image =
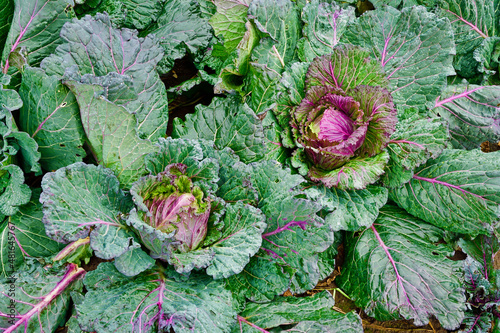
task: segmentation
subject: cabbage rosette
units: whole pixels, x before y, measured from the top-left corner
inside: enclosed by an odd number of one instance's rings
[[[293,166],[300,167],[300,172],[304,175],[308,175],[311,180],[321,182],[328,187],[336,187],[342,189],[362,189],[374,182],[382,175],[389,156],[384,149],[389,142],[391,134],[395,131],[397,116],[391,95],[387,88],[388,82],[382,69],[377,61],[368,59],[368,52],[358,47],[346,45],[334,49],[332,54],[315,58],[311,63],[305,75],[305,94],[299,105],[291,105],[289,121],[296,147],[292,161]]]

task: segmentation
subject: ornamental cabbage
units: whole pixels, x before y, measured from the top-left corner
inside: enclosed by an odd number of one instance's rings
[[[290,123],[295,142],[299,149],[295,154],[295,164],[301,153],[304,162],[308,165],[308,176],[315,181],[320,181],[329,187],[353,188],[360,189],[377,180],[382,173],[388,156],[383,150],[388,144],[397,122],[396,110],[390,93],[387,89],[388,82],[378,62],[367,57],[368,53],[361,48],[347,45],[335,48],[333,54],[315,58],[310,65],[305,76],[305,96],[300,103],[291,113]],[[374,169],[373,163],[378,164]]]
[[[177,163],[168,166],[165,171],[154,176],[152,175],[144,177],[135,184],[131,191],[142,198],[144,205],[148,208],[148,212],[140,212],[143,221],[152,227],[166,234],[175,233],[176,244],[175,248],[180,252],[185,253],[196,249],[201,245],[207,233],[207,224],[210,213],[210,199],[206,197],[200,187],[193,184],[190,178],[185,175],[186,169],[186,165]]]

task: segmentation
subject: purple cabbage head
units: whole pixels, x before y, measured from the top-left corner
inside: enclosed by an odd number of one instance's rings
[[[140,214],[144,222],[155,229],[166,234],[174,233],[176,242],[175,248],[180,252],[188,252],[196,249],[202,244],[207,232],[207,224],[210,213],[210,200],[204,194],[200,187],[193,184],[190,178],[185,175],[186,166],[182,164],[174,164],[167,167],[165,171],[155,176],[147,176],[136,182],[132,190],[135,199],[141,197],[143,206],[147,207],[148,211]]]
[[[335,49],[333,54],[315,58],[309,67],[306,77],[306,88],[305,97],[292,113],[291,124],[296,143],[305,153],[309,166],[309,175],[312,180],[322,181],[328,187],[339,185],[341,177],[350,177],[356,174],[362,177],[363,168],[359,162],[380,154],[388,143],[397,123],[396,112],[390,92],[386,89],[387,81],[379,64],[366,57],[367,52],[355,46],[344,46]],[[349,167],[349,161],[357,160],[350,172],[342,172]],[[370,168],[369,161],[365,169]],[[359,180],[357,184],[364,182]]]

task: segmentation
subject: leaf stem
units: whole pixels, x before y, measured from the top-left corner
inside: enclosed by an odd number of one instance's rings
[[[270,333],[270,332],[266,330],[261,328],[254,324],[246,320],[246,319],[239,315],[237,315],[238,320],[240,327],[240,331],[243,332],[241,323],[243,322],[254,328],[260,332],[265,333]]]

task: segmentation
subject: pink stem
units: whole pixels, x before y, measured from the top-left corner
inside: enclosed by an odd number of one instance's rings
[[[401,143],[412,144],[422,149],[424,149],[426,148],[422,145],[412,141],[402,140],[390,140],[389,143]]]
[[[240,330],[241,328],[241,323],[243,322],[254,328],[260,332],[265,333],[270,333],[270,332],[257,326],[254,324],[248,321],[244,318],[238,315],[237,317],[240,325]],[[241,331],[242,333],[242,330]]]
[[[63,259],[65,258],[74,252],[78,247],[83,246],[87,244],[90,244],[90,239],[91,238],[87,237],[83,239],[80,239],[69,244],[62,250],[58,253],[56,257],[54,257],[54,261],[58,261]]]
[[[51,302],[55,299],[74,281],[84,274],[85,274],[85,270],[81,268],[74,264],[69,264],[67,271],[61,281],[59,281],[53,290],[45,296],[44,296],[42,301],[34,306],[32,309],[25,314],[21,316],[19,321],[18,321],[12,326],[6,329],[3,333],[11,333],[16,331],[23,324],[27,325],[29,320],[36,314],[38,314],[45,308],[49,306]]]
[[[262,235],[262,238],[266,238],[286,230],[291,230],[290,228],[294,226],[298,226],[303,230],[305,230],[308,223],[309,222],[303,221],[290,221],[290,222],[281,227],[279,227],[275,230],[273,231]]]
[[[430,178],[422,177],[415,175],[414,174],[413,179],[429,182],[433,184],[437,184],[456,189],[460,190],[463,194],[469,194],[485,200],[485,198],[481,196],[463,189],[459,186],[451,184],[446,182],[440,181],[434,178]]]
[[[464,91],[464,92],[457,95],[454,95],[448,98],[441,101],[439,101],[439,96],[436,100],[435,103],[434,108],[439,107],[446,103],[450,102],[459,98],[468,96],[470,94],[478,90],[485,88],[486,87],[482,86],[468,91]]]

